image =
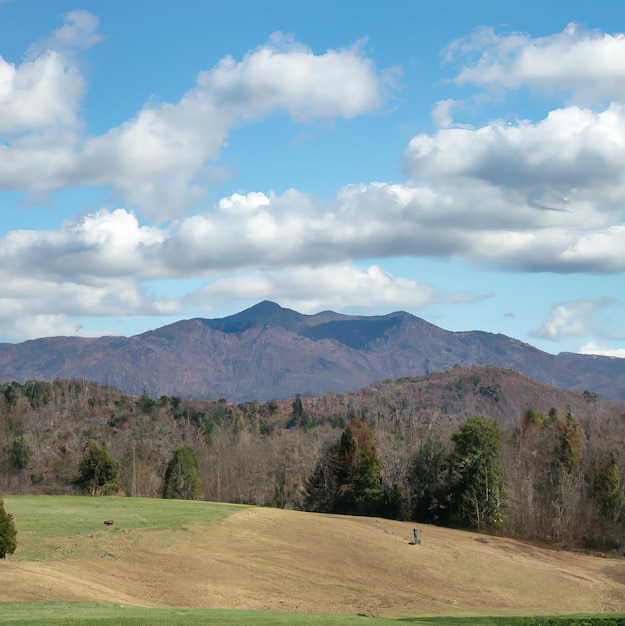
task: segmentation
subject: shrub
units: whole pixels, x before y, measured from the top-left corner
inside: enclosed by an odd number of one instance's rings
[[[119,489],[119,481],[118,476],[119,468],[117,463],[110,456],[104,445],[100,446],[96,442],[92,441],[79,465],[79,474],[74,483],[81,488],[90,492],[92,496],[103,495],[113,493]]]
[[[0,499],[0,558],[4,558],[8,554],[12,554],[15,552],[17,544],[16,537],[17,533],[12,515],[7,513],[4,508],[4,504],[2,499]]]

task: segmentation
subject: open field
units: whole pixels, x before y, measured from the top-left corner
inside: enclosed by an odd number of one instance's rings
[[[186,609],[226,609],[346,615],[340,622],[321,621],[321,616],[301,616],[297,623],[382,624],[387,620],[365,620],[357,615],[390,618],[429,616],[519,616],[616,612],[625,612],[625,561],[540,548],[516,541],[423,525],[423,545],[411,546],[412,524],[390,520],[326,515],[213,503],[147,499],[32,496],[5,496],[5,509],[14,515],[18,531],[18,550],[10,559],[0,560],[0,603],[95,603],[91,611],[112,611],[111,605],[134,605],[115,609],[120,614],[107,623],[119,623],[123,614],[132,622],[132,611],[171,608],[164,623],[174,623],[180,606]],[[29,609],[22,604],[6,604],[0,615],[0,623]],[[211,613],[211,623],[281,623],[276,619],[246,621],[244,612],[237,621],[217,621],[219,613]],[[65,605],[41,605],[52,613]],[[113,527],[103,526],[104,519],[115,519]],[[194,623],[192,610],[183,621]],[[95,609],[105,602],[110,607]]]

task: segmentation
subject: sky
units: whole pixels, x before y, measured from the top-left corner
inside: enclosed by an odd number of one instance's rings
[[[480,330],[508,335],[547,351],[625,356],[625,11],[621,0],[546,2],[371,0],[133,0],[0,0],[0,342],[17,342],[45,336],[135,335],[182,319],[225,317],[267,299],[307,315],[326,310],[375,316],[403,309],[449,331]]]

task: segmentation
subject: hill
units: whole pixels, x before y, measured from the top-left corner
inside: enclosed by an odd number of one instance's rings
[[[116,389],[81,380],[0,384],[0,492],[16,494],[79,494],[75,481],[84,452],[93,440],[105,446],[119,466],[120,493],[131,496],[161,497],[166,467],[181,446],[192,447],[200,467],[203,500],[264,505],[289,509],[306,507],[311,478],[332,445],[339,441],[351,417],[358,416],[372,429],[380,461],[384,485],[404,501],[409,509],[397,515],[432,521],[441,510],[424,507],[435,517],[424,517],[417,507],[423,488],[414,465],[424,445],[435,442],[443,456],[452,451],[452,433],[472,415],[490,416],[500,427],[509,503],[507,532],[511,536],[537,539],[559,545],[576,545],[623,554],[621,509],[603,510],[601,490],[606,471],[617,472],[619,496],[622,490],[620,478],[625,472],[625,405],[589,394],[551,388],[511,370],[479,367],[457,368],[416,378],[390,379],[350,393],[275,401],[239,403],[194,400],[165,396],[153,401],[147,395],[129,396]],[[574,439],[575,463],[564,468],[561,454]]]
[[[517,541],[423,525],[423,545],[411,546],[412,524],[372,518],[335,516],[262,508],[230,507],[227,511],[210,503],[123,498],[9,497],[4,501],[22,530],[20,548],[13,558],[0,562],[0,602],[86,601],[167,607],[193,607],[371,615],[393,617],[433,615],[467,616],[490,615],[534,615],[621,611],[625,603],[624,561],[546,549]],[[114,527],[103,527],[102,519],[115,518]]]
[[[102,337],[98,339],[63,337],[44,338],[16,344],[0,344],[0,382],[81,378],[115,387],[129,394],[146,394],[155,398],[165,395],[210,399],[224,398],[236,402],[322,395],[332,391],[338,393],[361,388],[381,379],[423,375],[431,372],[476,365],[510,368],[545,384],[563,389],[589,390],[606,398],[625,400],[625,359],[565,353],[555,356],[503,335],[478,331],[449,332],[405,312],[398,312],[382,316],[347,316],[328,311],[312,315],[303,315],[270,302],[263,302],[245,311],[222,319],[197,319],[181,321],[134,337]]]

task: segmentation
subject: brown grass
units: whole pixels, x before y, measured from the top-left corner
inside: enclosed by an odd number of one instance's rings
[[[377,615],[391,617],[427,615],[518,615],[625,611],[625,561],[539,548],[521,542],[422,525],[424,542],[419,546],[410,545],[413,525],[394,521],[254,508],[242,510],[222,521],[191,524],[187,530],[135,529],[98,530],[85,545],[75,545],[76,537],[57,542],[57,556],[48,561],[30,561],[13,558],[0,562],[0,601],[34,602],[55,600],[113,602],[150,606],[226,608]]]

